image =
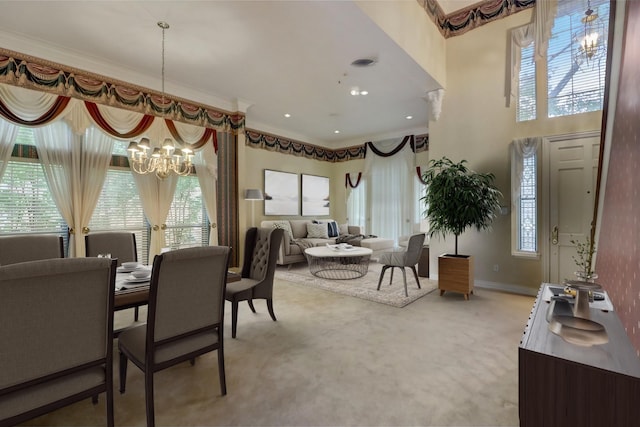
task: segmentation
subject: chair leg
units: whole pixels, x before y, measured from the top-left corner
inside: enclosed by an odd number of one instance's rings
[[[421,288],[418,275],[416,270],[415,266],[411,266],[414,276],[415,277],[418,288],[418,289],[422,289]]]
[[[238,313],[238,302],[233,300],[232,305],[232,338],[236,338],[237,321]]]
[[[139,318],[139,308],[137,305],[134,309],[134,321],[136,321],[137,322]]]
[[[111,387],[108,388],[106,392],[106,401],[107,421],[107,427],[114,427],[114,403],[112,381],[111,383]]]
[[[393,266],[389,266],[391,267],[391,272],[389,284],[390,285],[392,284],[394,269],[394,267]]]
[[[386,271],[389,266],[385,265],[386,266],[383,266],[379,279],[379,280],[378,284],[377,289],[379,292],[380,288],[384,275]]]
[[[147,423],[147,427],[154,427],[155,423],[154,412],[154,407],[153,384],[153,373],[148,367],[145,371],[145,395],[146,405]]]
[[[403,276],[404,288],[405,292],[405,296],[408,297],[407,283],[406,276],[406,272],[404,267],[401,267],[402,272]]]
[[[273,306],[273,300],[270,298],[266,300],[269,313],[273,321],[277,321],[276,317],[274,313]]]
[[[218,352],[218,361],[219,377],[221,392],[223,396],[227,394],[226,383],[225,367],[224,362],[224,355],[223,346],[220,342],[220,347],[217,352]]]
[[[250,308],[253,313],[256,313],[255,307],[254,307],[252,299],[248,299],[247,301]]]
[[[119,390],[122,395],[125,391],[126,385],[126,379],[128,359],[126,355],[121,351],[120,350],[119,363],[120,386]]]
[[[191,366],[194,366],[196,361],[196,360],[197,359],[194,358],[190,359],[190,362]]]
[[[98,402],[98,400],[99,396],[97,394],[93,396],[92,397],[92,402],[95,406]]]

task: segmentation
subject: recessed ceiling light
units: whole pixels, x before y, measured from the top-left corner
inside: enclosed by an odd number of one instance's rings
[[[359,92],[358,88],[354,88],[352,89],[351,89],[350,93],[352,96],[356,96],[360,95],[360,90]]]
[[[360,96],[361,95],[365,96],[368,95],[368,91],[364,90],[360,92]]]
[[[373,65],[377,62],[375,59],[371,58],[361,58],[354,60],[351,64],[352,66],[357,67],[365,67]]]
[[[290,115],[292,114],[286,113],[285,112],[284,117],[288,118],[292,116]]]
[[[336,134],[339,134],[341,132],[338,130],[334,130],[335,135]]]
[[[405,117],[408,121],[409,120],[413,119],[413,116],[409,115]]]

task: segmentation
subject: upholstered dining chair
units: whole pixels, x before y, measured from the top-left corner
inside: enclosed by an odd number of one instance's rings
[[[138,260],[135,234],[131,232],[96,232],[85,235],[85,252],[87,257],[96,257],[101,254],[111,254],[111,257],[117,259],[117,267],[121,266],[123,262],[137,262]],[[134,309],[134,320],[137,322],[139,318],[139,308],[137,305]]]
[[[0,237],[0,265],[5,265],[23,262],[55,258],[64,258],[64,253],[63,240],[62,236],[54,234],[26,234],[22,235],[9,235]]]
[[[380,290],[381,284],[385,273],[387,269],[391,268],[391,271],[389,284],[391,285],[393,278],[393,268],[398,266],[402,271],[404,284],[405,296],[408,296],[407,283],[405,267],[409,267],[413,272],[418,288],[421,288],[417,272],[415,267],[419,260],[425,239],[425,234],[421,233],[413,235],[409,238],[406,250],[398,251],[385,252],[380,255],[378,262],[383,264],[382,270],[379,279],[377,290]]]
[[[109,259],[97,258],[63,258],[33,261],[0,266],[0,426],[13,426],[78,401],[90,398],[96,403],[100,393],[106,393],[106,426],[114,426],[113,399],[113,311],[116,262]]]
[[[253,299],[266,299],[268,311],[273,321],[277,321],[273,308],[273,282],[279,248],[284,235],[284,230],[275,228],[259,228],[253,227],[248,229],[245,238],[244,258],[240,281],[228,283],[225,298],[232,303],[232,338],[236,338],[238,309],[239,302],[246,300],[252,312],[257,313],[253,304]]]
[[[85,235],[86,257],[96,257],[100,254],[109,253],[111,257],[117,259],[117,266],[121,266],[123,262],[138,261],[135,233],[130,232],[98,232]]]
[[[128,359],[144,372],[145,384],[147,426],[154,426],[154,391],[153,380],[155,372],[188,360],[193,364],[198,355],[217,350],[218,354],[218,366],[221,394],[226,395],[223,336],[224,304],[224,294],[230,248],[221,246],[205,246],[169,251],[156,256],[154,260],[150,286],[147,323],[126,329],[118,336],[120,385],[120,392],[125,393]]]

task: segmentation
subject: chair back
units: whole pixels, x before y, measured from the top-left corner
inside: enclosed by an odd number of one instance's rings
[[[415,266],[419,261],[421,253],[425,239],[425,233],[420,233],[411,236],[408,241],[406,254],[405,257],[405,266]]]
[[[56,258],[64,258],[64,253],[63,240],[62,236],[53,234],[30,234],[28,235],[20,235],[4,236],[0,237],[0,265],[6,265],[24,262]]]
[[[253,296],[256,298],[266,298],[272,295],[274,277],[279,248],[284,235],[284,230],[275,228],[254,228],[248,229],[245,240],[245,257],[243,265],[242,277],[245,277],[260,281],[260,283],[254,287]]]
[[[2,345],[0,358],[0,421],[10,419],[20,422],[64,405],[58,402],[69,396],[80,397],[82,391],[90,390],[85,397],[96,395],[112,384],[113,308],[116,262],[105,258],[63,258],[18,263],[0,267],[0,341]],[[10,418],[22,415],[27,414],[26,418]]]
[[[224,314],[224,297],[230,248],[223,246],[206,246],[174,250],[156,256],[154,260],[150,287],[147,341],[147,349],[153,348],[163,341],[170,341],[200,332],[215,329],[222,329]]]
[[[110,253],[112,258],[117,258],[117,266],[120,266],[124,262],[138,261],[135,234],[130,232],[99,232],[95,233],[91,233],[85,236],[86,257],[97,257],[99,254]]]

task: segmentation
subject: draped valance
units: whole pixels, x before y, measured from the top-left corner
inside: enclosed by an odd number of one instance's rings
[[[217,134],[213,129],[176,122],[168,119],[163,120],[148,114],[143,114],[131,111],[97,104],[87,101],[82,101],[65,96],[39,92],[23,88],[0,84],[0,116],[18,125],[39,127],[50,124],[60,119],[65,121],[77,135],[82,135],[89,126],[94,125],[105,133],[117,139],[128,140],[146,135],[153,141],[159,142],[170,136],[181,146],[187,145],[194,150],[202,148],[210,140],[217,151]]]
[[[163,116],[175,121],[226,132],[235,132],[244,127],[245,117],[241,112],[227,112],[168,95],[163,96],[157,92],[127,83],[107,78],[93,73],[65,66],[41,59],[0,48],[0,83],[31,89],[67,98],[78,99],[152,116]]]

